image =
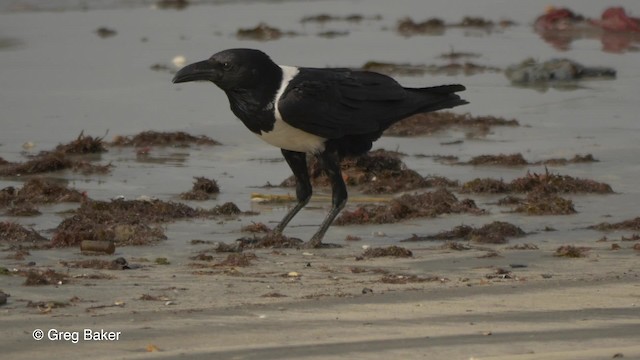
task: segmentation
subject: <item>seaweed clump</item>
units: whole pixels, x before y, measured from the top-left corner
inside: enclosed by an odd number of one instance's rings
[[[413,115],[394,124],[385,131],[383,135],[392,136],[412,136],[429,135],[450,128],[462,128],[469,129],[466,137],[479,137],[486,136],[494,126],[519,126],[519,122],[514,119],[505,119],[500,117],[488,116],[472,116],[468,113],[464,114],[458,114],[447,111],[440,111],[438,112],[424,113]]]
[[[636,217],[636,218],[614,223],[603,222],[599,224],[590,226],[589,229],[592,229],[602,231],[625,230],[640,231],[640,217]]]
[[[212,179],[208,179],[204,177],[196,177],[193,185],[192,190],[180,194],[180,198],[184,200],[206,200],[210,199],[220,192],[219,186],[216,181]]]
[[[247,248],[251,249],[264,248],[299,248],[304,242],[300,239],[286,236],[280,233],[268,232],[264,236],[260,237],[255,236],[251,237],[244,237],[237,240],[237,247],[222,246],[222,249],[226,251],[228,247],[230,251],[238,251]]]
[[[29,286],[52,285],[58,285],[64,283],[68,279],[68,275],[59,273],[52,269],[42,270],[44,271],[36,270],[30,270],[23,274],[27,276],[23,285]]]
[[[586,257],[588,251],[591,249],[587,247],[579,247],[571,245],[564,245],[556,249],[554,256],[559,257],[577,258]]]
[[[388,247],[380,248],[382,247],[372,248],[366,249],[362,255],[363,258],[389,257],[412,257],[413,253],[409,250],[403,247],[393,245]]]
[[[518,205],[513,210],[514,212],[525,213],[529,215],[567,215],[576,213],[576,211],[572,200],[563,198],[558,195],[540,192],[530,192],[524,200],[519,201]]]
[[[0,242],[7,243],[13,245],[19,245],[19,247],[23,249],[30,248],[40,248],[44,247],[48,244],[48,240],[33,229],[28,229],[19,224],[12,222],[0,222]]]
[[[484,211],[479,209],[472,200],[468,199],[462,200],[458,200],[454,194],[445,189],[439,189],[434,191],[414,195],[406,194],[392,200],[387,205],[367,205],[359,207],[353,211],[343,211],[340,217],[335,220],[335,225],[362,224],[373,223],[377,224],[392,223],[398,222],[405,219],[423,217],[435,217],[442,214],[457,213],[481,213]]]
[[[475,179],[465,183],[462,185],[461,192],[466,193],[505,193],[510,192],[525,193],[530,192],[553,193],[600,193],[602,194],[613,193],[612,188],[608,184],[597,182],[592,180],[576,178],[566,175],[553,174],[548,172],[545,174],[528,173],[523,177],[515,179],[509,183],[499,180],[489,178],[485,179]]]
[[[52,151],[43,151],[24,162],[14,163],[0,161],[0,176],[17,176],[39,174],[49,172],[53,172],[67,169],[84,174],[99,173],[108,173],[112,164],[102,165],[97,165],[81,159],[73,155],[80,155],[101,153],[106,151],[102,138],[87,136],[81,132],[75,140],[66,144],[60,144]]]
[[[23,187],[17,190],[13,187],[7,187],[0,190],[0,207],[30,207],[34,204],[42,204],[68,202],[81,202],[86,196],[77,190],[68,188],[64,185],[54,180],[40,177],[29,178],[24,184]]]
[[[207,145],[211,146],[216,145],[220,145],[220,143],[204,135],[196,136],[180,131],[176,132],[167,132],[145,131],[133,136],[116,136],[109,146],[126,147],[167,146],[182,147],[186,147],[190,144],[203,145]]]
[[[457,165],[472,165],[477,166],[481,165],[502,166],[510,166],[541,165],[555,165],[553,166],[566,165],[572,163],[586,163],[595,162],[599,161],[595,159],[592,154],[581,155],[577,154],[572,158],[568,159],[564,158],[553,158],[534,162],[530,162],[525,159],[522,154],[518,153],[513,154],[483,155],[476,156],[467,162],[458,162]]]
[[[117,246],[128,245],[142,245],[165,239],[164,230],[159,225],[151,226],[150,224],[164,223],[181,219],[216,216],[221,215],[236,215],[241,212],[234,203],[227,203],[208,210],[202,209],[195,209],[183,204],[158,200],[149,201],[139,200],[127,200],[117,199],[109,202],[88,200],[82,203],[72,216],[61,222],[56,229],[52,241],[52,245],[57,247],[74,246],[78,244],[83,240],[100,240],[113,241]]]
[[[429,187],[434,180],[423,177],[415,171],[407,168],[400,158],[400,154],[379,149],[358,157],[344,159],[341,164],[342,171],[345,182],[348,186],[360,186],[363,193],[372,194],[386,194],[412,190]],[[330,182],[317,161],[314,157],[309,163],[309,172],[314,186],[330,186]],[[291,176],[282,182],[279,186],[288,187],[295,187],[295,177]]]
[[[432,240],[443,240],[448,241],[458,239],[463,239],[478,243],[485,243],[502,244],[508,242],[508,237],[521,237],[526,235],[524,231],[519,227],[507,222],[495,221],[478,228],[466,225],[460,225],[455,227],[451,230],[441,232],[433,235],[423,236],[416,236],[403,240],[404,242]]]
[[[295,36],[299,34],[289,31],[285,32],[277,28],[272,27],[265,23],[259,23],[256,27],[252,28],[241,28],[237,30],[236,36],[240,39],[248,40],[265,41],[275,40],[279,39],[284,36]]]

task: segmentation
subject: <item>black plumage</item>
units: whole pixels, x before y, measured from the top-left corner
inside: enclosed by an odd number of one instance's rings
[[[209,59],[186,66],[177,73],[173,79],[175,83],[202,80],[212,81],[227,94],[232,112],[253,132],[272,145],[280,147],[285,158],[296,178],[298,204],[290,210],[274,231],[280,234],[289,222],[309,201],[312,191],[306,161],[307,152],[316,155],[332,183],[332,208],[316,233],[312,236],[307,245],[314,247],[320,246],[325,232],[346,203],[347,192],[340,170],[340,161],[344,156],[359,155],[370,150],[373,142],[392,124],[413,114],[434,111],[466,104],[455,92],[466,90],[463,85],[446,85],[422,88],[405,88],[389,77],[378,73],[339,68],[307,68],[276,65],[264,52],[251,49],[231,49],[215,54]]]

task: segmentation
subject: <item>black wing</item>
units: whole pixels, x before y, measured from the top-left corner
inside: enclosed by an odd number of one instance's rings
[[[330,139],[336,139],[344,136],[380,132],[393,122],[412,114],[421,107],[419,99],[423,97],[406,90],[392,78],[381,74],[363,71],[353,71],[346,69],[323,69],[301,68],[299,73],[293,78],[279,100],[278,107],[284,121],[297,128]]]

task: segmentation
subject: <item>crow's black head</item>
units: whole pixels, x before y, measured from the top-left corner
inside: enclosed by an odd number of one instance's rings
[[[212,55],[209,59],[191,64],[186,66],[179,71],[173,79],[173,83],[178,83],[194,81],[210,81],[214,83],[223,90],[230,91],[241,89],[254,89],[266,77],[275,72],[279,73],[279,68],[266,54],[258,50],[250,49],[228,49]]]

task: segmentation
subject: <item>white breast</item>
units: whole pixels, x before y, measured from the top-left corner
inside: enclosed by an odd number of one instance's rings
[[[259,136],[261,139],[274,146],[288,150],[309,153],[319,152],[324,150],[324,143],[326,139],[316,135],[308,133],[302,130],[296,128],[283,121],[278,108],[278,102],[291,79],[299,72],[298,68],[289,66],[281,66],[283,73],[283,81],[274,99],[275,117],[275,122],[273,130],[266,132],[262,132]]]

